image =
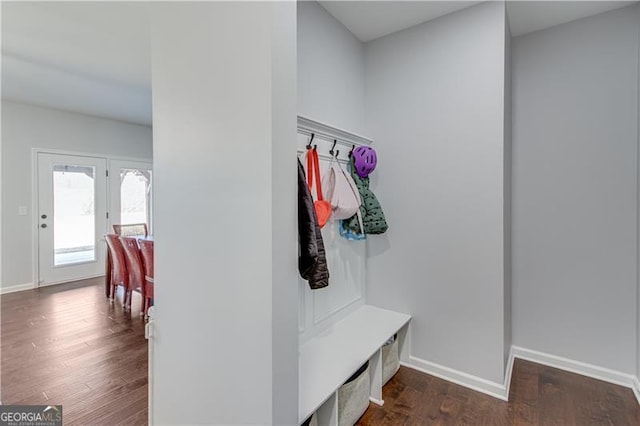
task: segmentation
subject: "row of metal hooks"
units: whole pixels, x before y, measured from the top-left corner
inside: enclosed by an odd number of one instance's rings
[[[335,139],[334,138],[332,147],[330,151],[329,150],[330,155],[336,158],[337,159],[340,151],[335,149],[337,143],[337,139]],[[312,149],[312,143],[316,134],[312,133],[311,134],[310,138],[306,147],[308,149]],[[349,159],[351,157],[354,150],[356,146],[352,144],[352,147],[348,155]],[[317,150],[317,144],[313,145],[313,150]]]

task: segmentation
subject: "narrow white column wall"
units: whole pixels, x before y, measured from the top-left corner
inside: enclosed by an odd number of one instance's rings
[[[636,343],[636,377],[640,378],[640,277],[637,272],[640,271],[640,250],[636,253],[637,259],[636,279],[637,283],[636,295],[637,299],[636,306],[636,318],[637,322],[636,329],[637,336]],[[638,64],[637,101],[638,127],[637,131],[638,141],[638,164],[640,169],[640,3],[636,7],[638,38]],[[637,206],[637,216],[638,220],[637,225],[637,241],[640,242],[640,206]],[[639,169],[638,176],[638,200],[640,200],[640,171]],[[636,381],[636,386],[640,387],[640,382]],[[636,395],[640,395],[640,388],[636,389],[639,393]]]
[[[504,117],[503,121],[504,129],[504,163],[503,167],[504,199],[503,205],[504,213],[503,227],[504,231],[504,247],[503,251],[504,259],[504,351],[505,367],[508,368],[508,359],[510,355],[512,343],[512,171],[512,85],[511,42],[512,37],[508,17],[505,16],[504,34],[505,40],[504,81]]]
[[[371,186],[381,203],[389,224],[389,231],[381,236],[368,236],[367,303],[412,314],[412,363],[495,393],[502,392],[505,367],[505,174],[505,12],[503,2],[487,2],[367,43],[365,49],[367,131],[376,141],[379,168],[373,173]]]
[[[272,165],[272,285],[272,354],[272,425],[297,425],[298,415],[298,280],[297,186],[296,143],[297,138],[296,89],[297,71],[296,2],[273,2],[274,10],[271,71],[272,75]],[[242,161],[237,165],[242,167]]]
[[[519,346],[629,374],[636,372],[637,213],[638,85],[638,15],[633,6],[513,38],[513,344]]]
[[[0,289],[3,285],[3,265],[2,244],[3,232],[3,190],[4,192],[0,181]],[[1,134],[2,134],[2,104],[0,101],[0,180],[2,175],[3,145]],[[2,7],[0,7],[0,22],[2,22]],[[2,60],[0,54],[0,72],[1,70],[1,64]],[[1,389],[0,392],[0,404],[2,397]],[[0,388],[2,388],[1,384],[2,380],[0,376]],[[0,319],[2,315],[1,308],[0,309]],[[1,354],[1,349],[0,352],[0,359],[2,359]],[[0,85],[1,87],[1,80]]]
[[[156,268],[156,303],[152,403],[154,424],[295,424],[297,415],[297,308],[295,198],[295,62],[295,3],[158,3],[153,5],[152,30],[152,74],[154,137]]]

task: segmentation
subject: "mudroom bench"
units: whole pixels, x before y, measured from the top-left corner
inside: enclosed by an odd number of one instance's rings
[[[299,423],[303,422],[315,413],[317,417],[318,426],[338,426],[338,389],[364,364],[369,361],[369,400],[382,406],[383,364],[383,347],[390,337],[395,336],[400,360],[407,362],[409,351],[408,325],[411,317],[405,314],[387,310],[368,305],[363,305],[351,314],[332,325],[301,345],[299,351]]]

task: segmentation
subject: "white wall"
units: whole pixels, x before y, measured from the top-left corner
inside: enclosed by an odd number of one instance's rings
[[[412,356],[499,384],[503,383],[505,326],[504,279],[504,130],[505,11],[502,3],[491,1],[368,43],[365,48],[367,130],[376,142],[379,161],[371,186],[381,202],[389,224],[388,233],[368,238],[367,297],[368,303],[412,314]]]
[[[3,209],[2,222],[2,277],[1,284],[3,288],[33,283],[32,270],[32,157],[32,148],[41,148],[147,159],[152,158],[152,133],[150,127],[121,122],[85,115],[2,100],[2,205]],[[28,216],[18,216],[18,206],[27,206]]]
[[[636,7],[636,11],[638,26],[638,68],[637,97],[637,108],[638,118],[637,116],[638,126],[637,131],[639,151],[638,154],[638,167],[640,167],[640,4]],[[637,322],[636,329],[637,333],[636,348],[636,376],[640,378],[640,277],[636,275],[637,287],[636,295],[637,294],[636,314]],[[640,242],[640,209],[638,212],[638,220],[637,227],[638,235],[637,237]],[[638,182],[638,200],[640,200],[640,182]],[[637,264],[640,265],[640,251],[637,254]]]
[[[508,361],[512,344],[512,170],[512,90],[511,41],[512,37],[508,18],[506,14],[504,30],[505,30],[504,93],[504,167],[503,171],[504,193],[504,226],[504,290],[504,353],[505,365]]]
[[[152,74],[154,141],[156,270],[157,283],[152,394],[154,424],[295,424],[297,420],[297,305],[295,139],[295,3],[218,2],[214,3],[158,3],[153,5],[152,32]]]
[[[513,44],[513,344],[631,374],[635,371],[636,310],[637,171],[638,130],[637,88],[638,82],[638,15],[626,8],[515,38]]]
[[[274,12],[271,66],[273,87],[271,103],[272,141],[271,171],[272,175],[272,236],[272,290],[271,294],[272,314],[272,424],[277,425],[297,424],[298,412],[298,316],[297,307],[298,299],[297,284],[298,280],[297,243],[297,181],[294,177],[297,167],[293,150],[296,145],[296,117],[297,107],[295,94],[297,77],[296,56],[296,22],[297,4],[293,2],[278,2],[273,4]]]
[[[297,23],[298,29],[298,114],[359,134],[366,134],[364,120],[364,49],[361,42],[318,3],[305,1],[299,2]]]

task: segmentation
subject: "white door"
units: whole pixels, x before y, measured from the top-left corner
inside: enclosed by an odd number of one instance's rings
[[[110,233],[114,224],[127,224],[146,223],[150,234],[151,233],[152,221],[152,164],[147,162],[116,160],[110,160],[108,169],[110,193],[109,224]]]
[[[105,271],[105,245],[102,240],[107,228],[107,199],[106,158],[38,153],[38,225],[39,285],[48,285],[102,275]]]

